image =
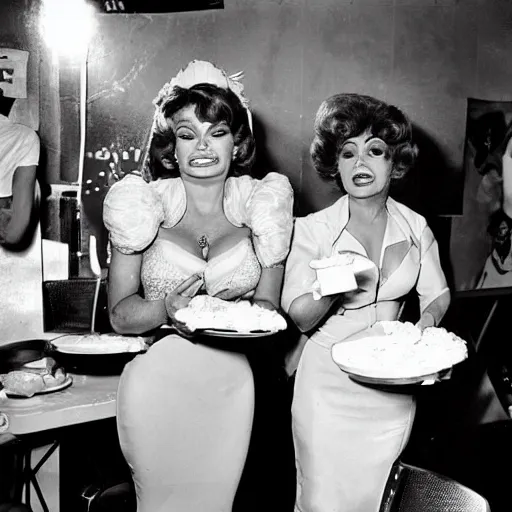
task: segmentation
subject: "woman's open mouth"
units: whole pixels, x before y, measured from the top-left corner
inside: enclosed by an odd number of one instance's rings
[[[375,179],[374,175],[368,172],[364,171],[360,171],[355,174],[352,178],[353,183],[357,186],[366,186],[372,183]]]
[[[216,165],[219,161],[217,157],[203,157],[199,158],[193,158],[189,161],[189,165],[192,167],[206,167],[214,165]]]

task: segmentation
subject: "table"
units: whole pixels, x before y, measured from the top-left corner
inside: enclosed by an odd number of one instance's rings
[[[57,434],[62,428],[109,418],[116,417],[116,396],[120,376],[98,376],[70,374],[73,379],[72,385],[65,389],[54,393],[39,395],[29,398],[12,398],[0,404],[0,410],[3,418],[7,420],[7,428],[2,429],[3,433],[14,435],[27,442],[22,442],[24,462],[22,472],[22,480],[25,491],[24,502],[30,506],[30,483],[34,488],[44,512],[49,511],[48,507],[36,477],[37,473],[59,446],[60,440]],[[31,457],[32,450],[36,446],[31,442],[33,435],[47,431],[52,431],[52,441],[48,449],[36,466],[32,468]]]
[[[5,402],[0,404],[0,411],[7,418],[8,426],[3,432],[22,435],[108,418],[116,416],[116,399],[119,376],[99,376],[70,374],[73,379],[72,385],[64,390],[49,394],[39,395],[29,398],[9,399]]]

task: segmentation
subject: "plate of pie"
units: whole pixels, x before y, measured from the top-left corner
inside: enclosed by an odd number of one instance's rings
[[[69,387],[73,381],[72,377],[51,357],[43,357],[43,358],[27,363],[6,373],[0,375],[0,379],[3,389],[7,396],[19,398],[29,398],[36,395],[52,393]]]
[[[39,391],[35,391],[31,396],[42,395],[52,393],[63,390],[69,387],[73,382],[73,376],[67,375],[63,381],[43,388]],[[18,391],[13,391],[9,389],[4,388],[6,395],[11,398],[28,398],[29,396]]]
[[[125,365],[138,354],[146,351],[147,347],[145,339],[139,336],[124,336],[113,333],[93,333],[89,334],[74,334],[64,335],[50,341],[48,350],[52,356],[70,371],[77,373],[94,374],[109,374],[113,375],[120,374]]]
[[[379,322],[383,334],[338,343],[332,346],[331,356],[340,369],[356,380],[366,383],[392,385],[411,384],[438,379],[444,375],[454,366],[465,360],[468,354],[465,341],[443,328],[429,327],[421,331],[411,323],[393,322]]]
[[[202,329],[197,331],[198,334],[203,335],[224,338],[258,338],[270,336],[276,333],[272,331],[238,331],[218,329]]]
[[[263,308],[246,300],[234,301],[228,301],[206,295],[200,295],[193,298],[186,307],[176,311],[176,319],[183,323],[193,332],[203,335],[237,338],[244,337],[260,337],[272,335],[287,328],[287,323],[284,317],[276,311]]]
[[[69,354],[88,355],[101,355],[125,353],[137,353],[145,350],[145,343],[143,337],[133,336],[125,336],[107,333],[108,334],[90,333],[92,334],[76,335],[73,334],[61,336],[51,341],[51,344],[57,352]]]

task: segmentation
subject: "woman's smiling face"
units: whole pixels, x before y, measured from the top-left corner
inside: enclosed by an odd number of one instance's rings
[[[234,146],[233,136],[229,127],[224,121],[216,124],[200,121],[195,114],[195,105],[190,105],[177,112],[172,119],[172,126],[176,137],[175,154],[182,177],[190,177],[200,179],[223,176],[228,174],[233,156]]]
[[[378,195],[387,195],[389,190],[392,168],[392,163],[389,157],[387,144],[379,138],[373,136],[368,131],[358,136],[347,139],[341,149],[338,161],[338,170],[345,191],[350,195],[357,198],[366,198]]]

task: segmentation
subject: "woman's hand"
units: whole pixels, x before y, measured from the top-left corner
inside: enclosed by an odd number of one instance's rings
[[[176,312],[181,309],[187,306],[192,298],[190,295],[186,297],[181,294],[187,290],[194,284],[201,279],[201,275],[195,274],[180,283],[173,291],[167,294],[164,301],[167,313],[171,321],[172,325],[179,333],[185,337],[189,337],[193,336],[193,332],[182,322],[176,319]]]
[[[278,309],[270,300],[264,299],[253,299],[252,303],[264,309],[265,309],[273,311],[277,311]]]
[[[420,319],[419,320],[416,324],[416,328],[417,326],[422,332],[425,328],[430,327],[435,327],[435,320],[433,315],[432,314],[428,312],[424,312]]]

